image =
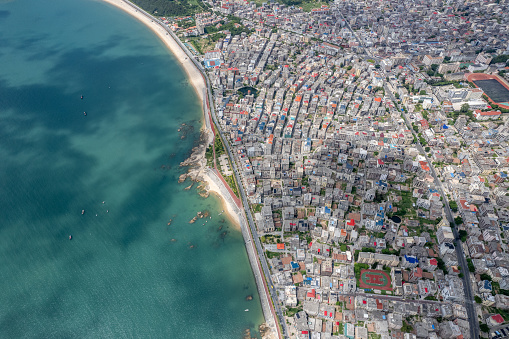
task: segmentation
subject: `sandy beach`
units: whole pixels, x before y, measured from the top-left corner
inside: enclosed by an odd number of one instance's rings
[[[236,228],[240,229],[240,222],[237,210],[233,205],[233,202],[229,199],[225,198],[224,194],[221,190],[217,182],[207,173],[203,173],[203,179],[207,185],[207,190],[216,194],[220,197],[223,203],[223,207],[225,207],[225,211],[233,222]]]
[[[221,199],[223,208],[226,214],[232,222],[236,228],[240,230],[240,221],[238,215],[235,211],[232,204],[228,199],[224,199],[223,195],[218,186],[211,177],[204,173],[204,180],[207,185],[207,190],[212,193],[217,195]]]
[[[225,212],[237,229],[243,233],[245,241],[250,241],[250,246],[246,244],[246,248],[257,284],[261,299],[265,319],[268,326],[267,331],[264,333],[263,338],[279,338],[276,316],[269,297],[268,287],[265,282],[262,269],[260,266],[253,240],[249,231],[248,227],[241,227],[240,217],[244,218],[243,224],[248,224],[244,216],[238,213],[243,213],[236,205],[223,183],[212,170],[206,167],[206,163],[205,152],[208,145],[212,142],[214,135],[209,122],[210,118],[206,106],[202,104],[204,117],[202,130],[205,132],[203,142],[195,148],[190,158],[182,163],[181,166],[190,166],[189,171],[183,179],[187,177],[192,180],[205,182],[207,191],[218,195],[222,202]],[[131,15],[147,26],[161,39],[170,51],[177,59],[184,69],[187,74],[188,78],[202,103],[204,103],[206,92],[206,84],[200,72],[179,45],[165,29],[157,22],[146,16],[122,0],[102,0],[113,5]]]
[[[122,0],[102,0],[113,5],[131,15],[151,29],[163,42],[183,67],[196,93],[202,102],[205,100],[204,96],[206,92],[206,85],[200,72],[174,39],[167,32],[158,22],[155,22]],[[193,170],[190,174],[191,178],[197,179],[201,179],[206,182],[208,191],[212,192],[220,197],[225,207],[225,211],[235,225],[235,227],[240,229],[240,224],[238,215],[232,204],[231,199],[226,198],[216,182],[204,171],[205,161],[204,148],[202,154],[194,154],[193,158],[193,162],[201,167]],[[210,143],[212,139],[212,132],[209,129],[206,144]],[[206,129],[205,119],[208,119],[207,113],[204,110],[204,119],[203,128]]]

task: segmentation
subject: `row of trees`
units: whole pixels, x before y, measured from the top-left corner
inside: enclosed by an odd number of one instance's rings
[[[203,8],[195,4],[189,3],[188,0],[132,0],[135,4],[152,14],[159,16],[186,16],[191,15],[197,12],[203,11]]]

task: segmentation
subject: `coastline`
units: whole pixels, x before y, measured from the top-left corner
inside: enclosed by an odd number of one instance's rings
[[[217,195],[221,198],[222,202],[225,212],[233,223],[236,229],[241,230],[240,223],[239,212],[234,208],[234,204],[231,200],[231,197],[223,192],[221,190],[222,183],[218,184],[214,178],[218,178],[207,170],[206,173],[203,173],[203,180],[207,186],[207,191],[211,192]]]
[[[202,127],[205,135],[203,139],[203,145],[194,148],[192,156],[180,165],[185,166],[192,166],[186,176],[195,181],[203,181],[206,185],[206,191],[215,193],[220,199],[230,220],[233,222],[236,229],[240,230],[240,221],[237,213],[226,195],[220,190],[220,184],[216,183],[205,171],[206,162],[205,157],[205,153],[206,147],[202,147],[211,143],[213,139],[212,130],[208,128],[207,119],[209,119],[205,103],[206,84],[200,72],[187,55],[173,38],[162,28],[160,24],[151,20],[146,16],[121,0],[101,0],[122,10],[128,14],[134,17],[154,32],[166,46],[186,72],[188,78],[201,102],[203,103],[203,111],[204,119]]]
[[[215,183],[214,184],[209,186],[207,189],[208,191],[219,198],[221,202],[223,210],[224,210],[224,214],[232,223],[235,229],[239,231],[241,230],[240,225],[240,221],[236,213],[234,213],[231,204],[224,199],[223,200],[222,195],[219,189]],[[208,185],[210,183],[208,178],[206,178],[205,181]]]
[[[199,98],[203,103],[206,85],[200,72],[196,68],[192,61],[188,58],[186,53],[182,50],[176,41],[157,23],[151,20],[146,16],[121,0],[101,0],[112,5],[122,10],[128,14],[134,17],[141,22],[155,33],[167,47],[184,69],[190,82]]]
[[[202,103],[203,119],[201,138],[199,145],[193,148],[191,156],[179,165],[189,167],[188,171],[179,177],[179,182],[183,182],[188,178],[196,182],[201,182],[205,184],[205,190],[209,193],[218,194],[226,213],[236,229],[242,232],[248,257],[258,290],[265,322],[260,325],[260,333],[264,339],[280,338],[281,336],[277,322],[277,317],[274,310],[264,275],[246,217],[242,208],[237,205],[224,183],[211,168],[207,168],[205,153],[207,148],[214,140],[214,133],[211,114],[207,102],[207,86],[204,78],[199,70],[187,54],[166,30],[161,25],[127,3],[123,0],[102,0],[122,10],[137,19],[153,31],[162,41],[183,67],[195,91]]]

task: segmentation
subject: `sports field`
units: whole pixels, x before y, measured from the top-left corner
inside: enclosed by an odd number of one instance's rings
[[[386,272],[380,270],[362,269],[360,277],[360,288],[367,289],[376,289],[381,290],[392,291],[391,284],[391,280],[389,276]]]

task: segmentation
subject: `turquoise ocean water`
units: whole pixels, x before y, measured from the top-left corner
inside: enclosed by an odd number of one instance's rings
[[[221,205],[216,197],[200,198],[195,188],[184,190],[190,183],[176,184],[182,170],[179,166],[198,140],[202,116],[200,103],[176,60],[150,30],[123,12],[105,3],[92,0],[0,0],[0,338],[240,338],[247,327],[254,331],[263,320],[259,299],[241,235],[220,213]],[[189,224],[191,217],[204,210],[210,211],[212,219]],[[186,138],[177,131],[185,123]],[[253,295],[254,301],[245,301],[247,295]]]

